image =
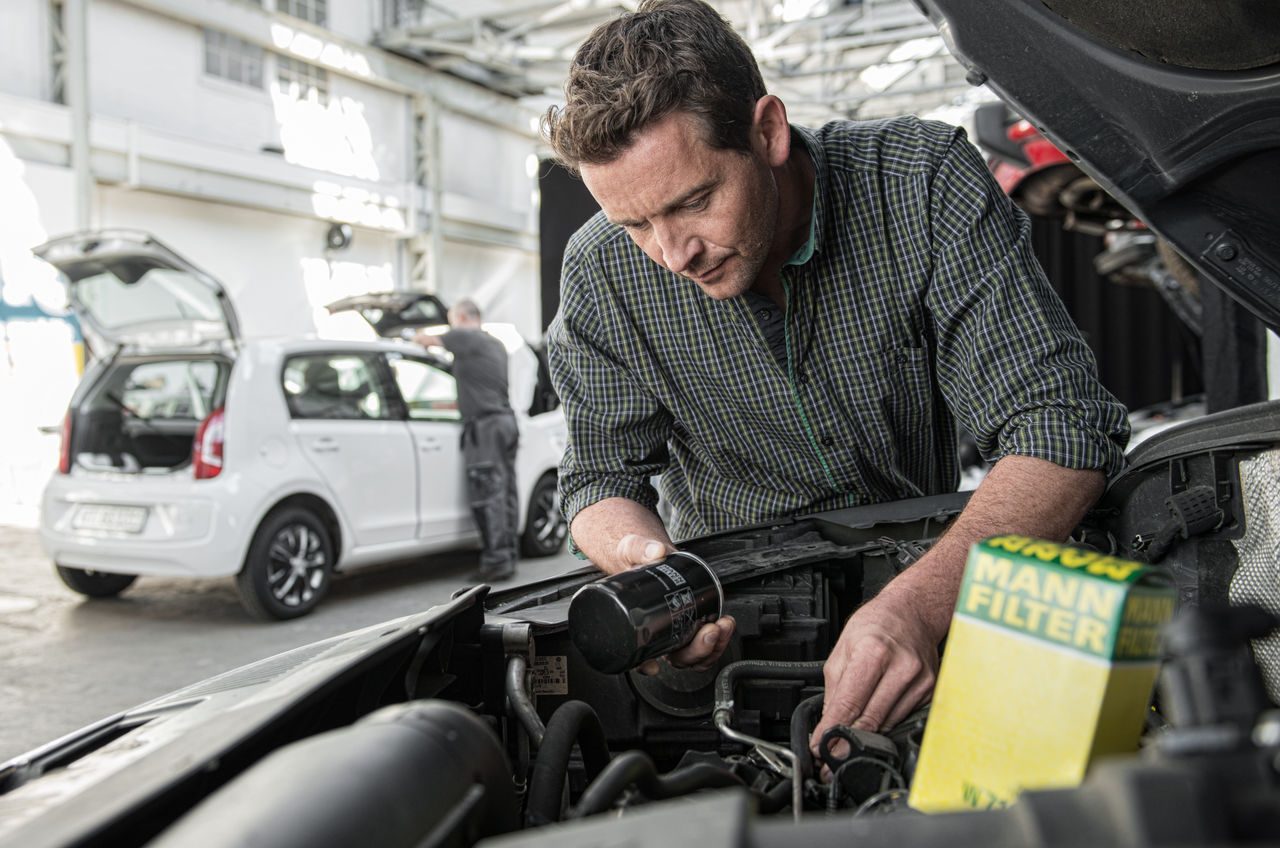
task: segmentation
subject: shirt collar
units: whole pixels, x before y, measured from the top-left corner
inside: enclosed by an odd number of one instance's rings
[[[803,127],[792,125],[792,143],[801,142],[809,155],[814,168],[813,202],[808,240],[783,264],[786,266],[806,264],[820,248],[822,236],[822,201],[825,189],[826,176],[825,158],[821,143],[811,131]]]

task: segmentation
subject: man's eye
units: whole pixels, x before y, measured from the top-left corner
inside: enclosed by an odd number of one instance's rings
[[[648,222],[640,222],[636,223],[623,224],[624,228],[630,232],[639,232],[648,229]]]
[[[690,211],[701,211],[707,208],[709,201],[709,196],[703,196],[686,204],[684,208]]]

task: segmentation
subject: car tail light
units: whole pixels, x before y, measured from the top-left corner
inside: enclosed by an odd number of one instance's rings
[[[217,409],[201,422],[196,434],[193,446],[193,463],[195,479],[210,479],[219,475],[223,467],[224,449],[224,409]]]
[[[60,450],[58,468],[58,472],[62,474],[69,474],[71,465],[72,412],[68,410],[62,423],[60,441]]]

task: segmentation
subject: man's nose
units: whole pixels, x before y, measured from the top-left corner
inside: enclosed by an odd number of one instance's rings
[[[688,270],[700,251],[699,240],[679,227],[655,226],[654,233],[665,267],[677,274],[683,274]]]

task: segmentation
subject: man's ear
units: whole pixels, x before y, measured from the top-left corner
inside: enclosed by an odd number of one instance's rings
[[[787,162],[790,154],[791,134],[784,103],[775,95],[766,95],[756,102],[753,113],[752,136],[753,144],[771,167],[780,167]]]

